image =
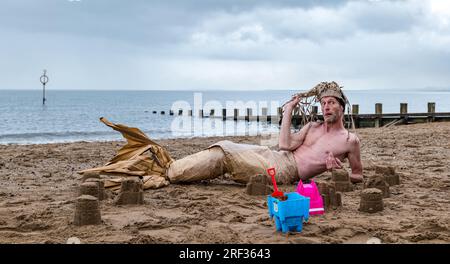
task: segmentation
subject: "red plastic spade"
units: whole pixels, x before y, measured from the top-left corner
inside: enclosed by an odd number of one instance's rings
[[[278,190],[275,178],[275,174],[276,174],[275,168],[270,168],[266,170],[271,177],[274,188],[274,192],[270,195],[273,197],[284,197],[284,193]]]

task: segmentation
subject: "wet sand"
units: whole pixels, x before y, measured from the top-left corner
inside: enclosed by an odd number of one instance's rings
[[[390,198],[384,198],[384,211],[371,214],[358,211],[363,184],[356,184],[353,191],[343,193],[341,208],[327,211],[325,215],[311,217],[301,233],[292,233],[287,236],[275,231],[274,224],[268,216],[265,196],[250,196],[245,193],[245,186],[223,179],[219,179],[191,184],[173,184],[158,190],[145,190],[145,205],[117,206],[113,204],[113,194],[109,192],[110,198],[100,202],[102,225],[80,227],[73,225],[75,205],[81,178],[77,171],[105,164],[125,142],[82,142],[62,144],[30,145],[0,145],[0,243],[65,243],[69,237],[78,237],[82,243],[364,243],[374,236],[383,243],[450,243],[450,123],[432,123],[382,128],[357,129],[362,145],[361,151],[365,178],[375,175],[375,166],[394,166],[400,175],[400,185],[390,186]],[[163,140],[157,142],[167,147],[173,158],[178,159],[201,150],[224,137]],[[259,144],[261,137],[226,137],[235,142]],[[287,192],[296,190],[296,185],[280,185],[280,189]],[[329,175],[325,173],[316,178],[324,181],[329,180]]]

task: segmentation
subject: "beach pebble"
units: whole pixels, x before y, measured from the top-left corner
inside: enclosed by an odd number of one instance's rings
[[[367,244],[381,244],[381,240],[380,239],[375,237],[372,237],[368,239],[366,243]]]
[[[70,237],[69,239],[68,237],[66,244],[81,244],[81,240],[79,238],[75,237]]]

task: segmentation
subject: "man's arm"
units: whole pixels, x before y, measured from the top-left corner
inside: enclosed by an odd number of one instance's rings
[[[311,122],[307,124],[297,133],[291,133],[291,119],[293,107],[298,103],[299,99],[295,99],[286,106],[281,125],[279,140],[279,150],[286,150],[290,151],[294,150],[304,143],[303,142],[309,130],[313,124]]]
[[[293,97],[291,101],[287,103],[284,109],[283,117],[282,119],[279,138],[279,149],[282,150],[290,150],[291,148],[292,143],[291,134],[291,119],[293,108],[297,105],[300,100],[301,99],[297,97]]]
[[[285,146],[286,145],[279,145],[279,149],[282,150],[287,150],[292,151],[296,149],[303,144],[304,141],[309,130],[313,125],[313,124],[314,123],[310,122],[303,127],[302,128],[299,132],[295,133],[292,133],[288,136],[290,136],[289,140],[289,144]]]
[[[363,170],[360,155],[360,142],[359,138],[355,135],[353,135],[355,139],[351,140],[351,145],[350,150],[348,156],[348,158],[350,165],[352,171],[350,177],[351,182],[356,183],[362,182],[363,180]]]

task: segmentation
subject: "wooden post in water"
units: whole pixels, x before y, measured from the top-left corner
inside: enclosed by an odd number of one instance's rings
[[[312,106],[312,110],[311,113],[312,117],[312,121],[316,120],[316,118],[318,114],[318,106]]]
[[[183,110],[181,109],[179,109],[178,114],[179,116],[183,114]]]
[[[282,107],[278,107],[277,110],[277,114],[276,118],[279,124],[280,126],[281,124],[282,118],[282,114],[283,112]]]
[[[261,116],[267,116],[267,111],[269,110],[265,107],[264,106],[261,110]]]
[[[280,118],[281,117],[283,110],[282,112],[282,107],[278,107],[277,110],[277,114]]]
[[[234,121],[237,121],[239,113],[239,109],[234,109],[234,113],[233,118]]]
[[[352,115],[355,117],[353,117],[355,125],[355,128],[359,128],[360,126],[359,118],[357,117],[359,114],[359,105],[357,104],[353,104],[352,107]]]
[[[408,111],[407,108],[407,103],[400,103],[400,114],[402,115],[406,115]]]
[[[354,115],[358,115],[359,113],[359,106],[358,104],[354,104],[353,106],[352,104],[352,114]]]
[[[192,110],[188,110],[188,116],[192,116]]]
[[[248,121],[250,120],[250,116],[252,116],[252,109],[251,108],[247,108],[246,111],[246,113],[245,120]]]
[[[225,121],[227,116],[227,112],[225,108],[223,109],[222,110],[222,120]]]
[[[203,110],[202,108],[200,111],[199,109],[199,117],[202,118],[204,117]]]
[[[381,126],[382,126],[382,104],[380,103],[376,103],[375,106],[375,113],[377,116],[375,120],[375,127],[377,127],[377,128]]]
[[[426,121],[430,122],[434,122],[435,120],[435,103],[433,102],[428,102],[428,120]]]
[[[214,117],[215,113],[215,111],[216,110],[212,109],[210,111],[210,117]]]
[[[400,117],[403,118],[403,122],[405,125],[408,121],[408,117],[407,114],[408,112],[407,107],[407,103],[400,103]]]
[[[264,107],[262,108],[261,109],[261,116],[258,116],[257,120],[260,121],[265,120],[263,121],[268,121],[267,116],[267,110],[269,110],[265,107]]]

